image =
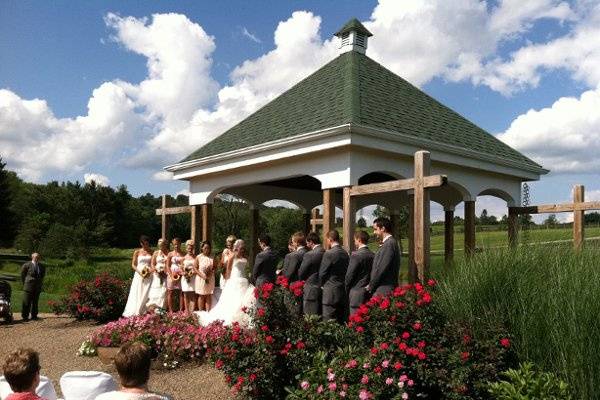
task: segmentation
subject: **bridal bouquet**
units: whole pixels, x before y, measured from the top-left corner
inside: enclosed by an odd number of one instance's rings
[[[149,275],[150,271],[149,267],[146,265],[145,265],[140,272],[140,275],[144,278],[145,278]]]
[[[174,281],[178,281],[181,277],[180,271],[179,267],[175,266],[171,268],[172,274],[172,278]]]
[[[194,274],[194,273],[193,269],[189,267],[185,267],[184,271],[184,275],[187,282],[189,283],[191,280]]]

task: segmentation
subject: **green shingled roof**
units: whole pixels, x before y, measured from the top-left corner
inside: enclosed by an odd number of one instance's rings
[[[366,29],[362,23],[355,18],[354,18],[350,20],[337,32],[333,35],[340,37],[344,34],[354,30],[365,35],[369,37],[372,36],[372,33]]]
[[[369,127],[385,129],[389,131],[451,145],[516,162],[538,169],[539,165],[415,87],[408,82],[361,53],[352,51],[342,54],[236,125],[191,154],[182,161],[189,161],[261,144],[323,129],[351,123]]]

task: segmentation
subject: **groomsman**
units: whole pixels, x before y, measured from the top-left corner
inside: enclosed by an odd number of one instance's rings
[[[251,283],[258,287],[267,282],[275,283],[276,269],[278,262],[277,256],[270,246],[271,240],[269,236],[265,234],[261,234],[258,239],[259,245],[262,251],[256,255],[251,278]]]
[[[303,310],[304,314],[313,315],[321,315],[321,289],[319,279],[319,268],[324,254],[324,250],[320,243],[320,237],[314,232],[310,232],[306,238],[307,247],[311,249],[304,254],[298,273],[298,279],[305,281],[303,293]]]
[[[295,248],[292,241],[291,235],[288,241],[288,252],[285,256],[282,264],[282,268],[276,271],[276,274],[283,274],[285,277],[284,271],[288,269],[289,267],[290,259],[295,250]]]
[[[289,256],[287,264],[283,267],[282,274],[288,279],[289,283],[299,280],[298,273],[304,256],[308,250],[306,247],[306,238],[303,232],[297,232],[292,235],[291,242],[292,240],[292,247],[296,250],[288,254]]]
[[[361,304],[365,303],[368,299],[368,294],[365,289],[369,282],[374,258],[374,254],[367,246],[369,235],[364,231],[357,231],[354,235],[354,242],[356,250],[351,254],[349,264],[348,270],[345,277],[345,287],[348,294],[348,302],[350,311],[350,315],[354,314]]]
[[[346,306],[346,293],[344,283],[344,279],[348,268],[349,258],[348,253],[339,245],[339,234],[337,230],[332,230],[327,233],[326,238],[329,249],[323,255],[319,270],[319,280],[322,291],[322,305],[323,321],[334,319],[340,323],[344,323]]]
[[[31,256],[31,261],[24,264],[21,269],[21,280],[23,284],[22,316],[23,321],[28,321],[30,316],[32,320],[38,320],[38,304],[40,295],[42,288],[42,284],[45,274],[45,268],[39,261],[40,257],[38,253],[33,253]]]
[[[391,234],[392,230],[392,226],[391,221],[387,218],[377,218],[373,223],[374,234],[380,239],[382,243],[374,258],[369,283],[365,288],[368,293],[372,295],[386,295],[398,286],[398,281],[400,258],[400,253],[397,241]]]

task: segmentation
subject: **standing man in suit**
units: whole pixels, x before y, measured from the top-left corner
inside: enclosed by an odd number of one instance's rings
[[[23,285],[23,291],[24,291],[22,307],[22,315],[23,321],[28,321],[31,315],[31,320],[37,320],[39,298],[42,288],[42,284],[45,274],[45,267],[40,262],[40,257],[38,253],[33,253],[31,257],[31,261],[23,264],[21,271],[21,278]]]
[[[365,288],[368,293],[372,295],[386,295],[398,286],[398,282],[400,259],[400,253],[397,241],[391,234],[392,230],[392,226],[391,221],[387,218],[376,218],[373,223],[374,234],[381,240],[382,244],[374,258],[369,283]]]
[[[271,239],[267,234],[261,234],[258,239],[259,245],[262,251],[256,255],[251,278],[251,283],[258,287],[267,282],[275,283],[276,269],[278,261],[276,254],[270,247]]]
[[[354,242],[356,250],[351,254],[349,264],[348,270],[345,277],[345,288],[348,295],[348,300],[350,315],[354,314],[361,304],[365,303],[368,299],[368,294],[365,289],[369,282],[374,258],[374,254],[367,246],[369,235],[364,231],[357,231],[354,235]]]
[[[321,288],[319,280],[319,269],[324,252],[324,250],[320,243],[320,237],[314,232],[310,232],[306,238],[307,246],[310,250],[304,254],[298,273],[298,279],[305,281],[303,293],[303,310],[304,314],[313,315],[321,315]]]
[[[278,275],[283,274],[284,277],[285,275],[284,271],[286,271],[289,267],[290,259],[295,250],[293,243],[291,235],[288,241],[288,252],[284,257],[283,263],[282,264],[282,268],[277,270],[276,273]]]
[[[291,239],[292,243],[292,246],[295,250],[289,254],[288,264],[283,268],[282,274],[288,279],[289,283],[291,283],[299,280],[298,276],[300,267],[304,256],[308,250],[306,247],[306,239],[304,233],[299,231],[293,234]]]
[[[319,280],[322,290],[322,305],[323,321],[334,319],[340,323],[344,323],[346,306],[346,292],[344,284],[345,276],[348,268],[349,258],[348,253],[339,245],[339,234],[337,230],[332,230],[327,233],[326,238],[329,249],[323,255],[319,271]]]

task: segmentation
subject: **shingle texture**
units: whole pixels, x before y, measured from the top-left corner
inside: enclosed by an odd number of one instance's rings
[[[294,136],[301,134],[350,123],[376,128],[459,147],[537,168],[542,168],[536,163],[477,126],[366,56],[357,52],[352,51],[342,54],[221,135],[186,157],[183,161],[198,159]]]

